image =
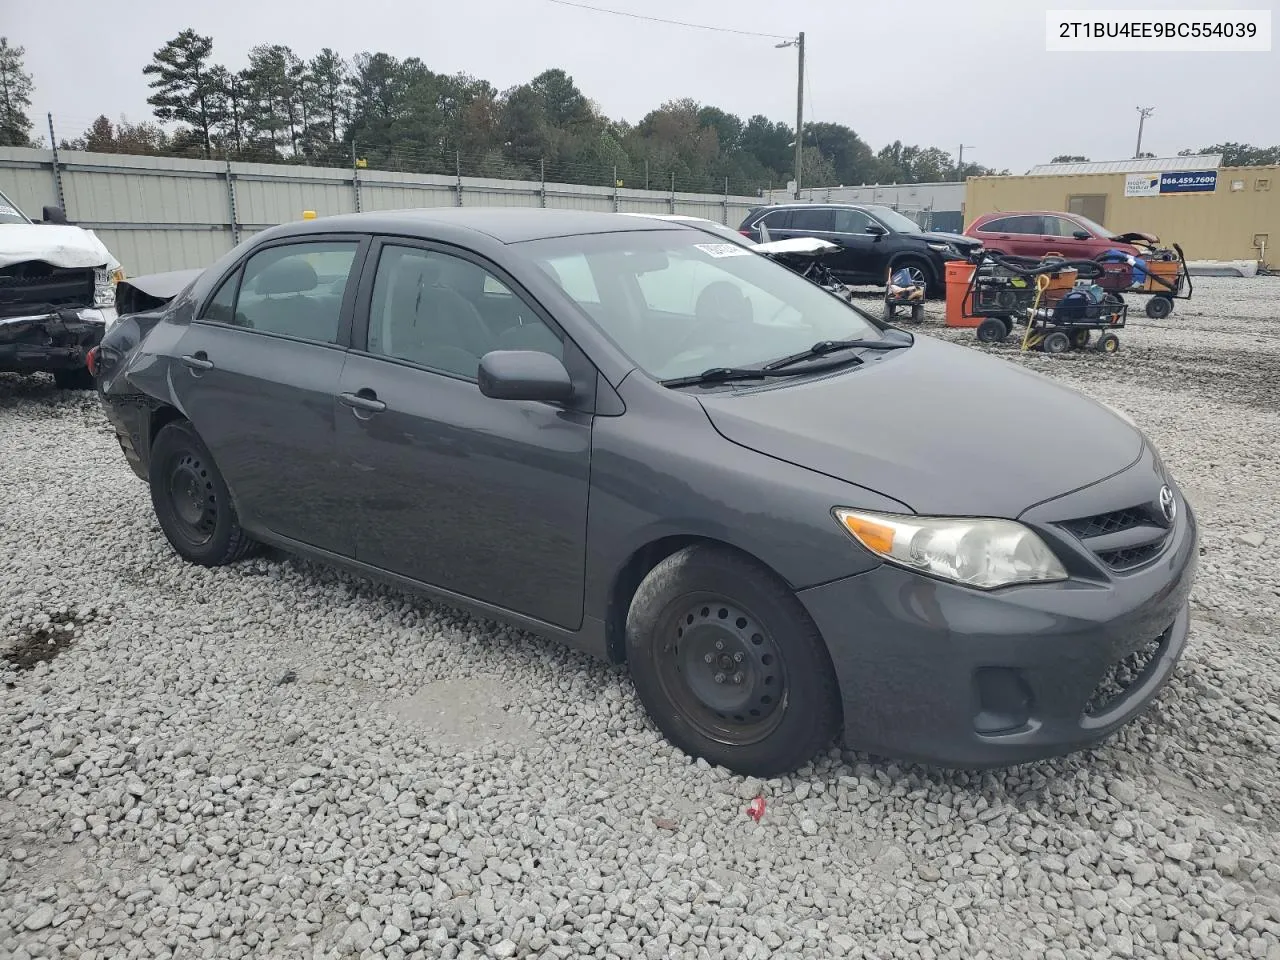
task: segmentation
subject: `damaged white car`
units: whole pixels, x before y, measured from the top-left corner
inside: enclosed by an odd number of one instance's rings
[[[51,373],[60,389],[91,389],[93,380],[85,364],[87,353],[100,342],[106,330],[116,318],[115,287],[123,275],[120,264],[93,232],[67,223],[61,208],[45,207],[43,222],[33,222],[5,195],[0,192],[0,373]]]

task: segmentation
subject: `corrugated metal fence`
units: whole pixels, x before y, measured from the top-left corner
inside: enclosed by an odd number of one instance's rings
[[[311,167],[0,147],[0,189],[28,215],[38,219],[44,205],[61,205],[71,222],[94,230],[131,276],[207,265],[246,237],[279,223],[299,219],[304,210],[314,210],[320,216],[377,210],[461,205],[558,208],[659,214],[676,213],[697,216],[736,226],[760,198],[404,173],[363,169]]]

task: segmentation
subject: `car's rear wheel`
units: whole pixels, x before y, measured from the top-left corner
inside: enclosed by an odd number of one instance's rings
[[[707,544],[686,547],[659,563],[640,584],[629,608],[626,630],[628,664],[641,702],[664,736],[683,751],[747,776],[777,776],[801,767],[832,741],[840,725],[841,707],[835,676],[822,638],[798,601],[772,574],[736,553]]]
[[[68,390],[88,390],[94,387],[93,377],[87,368],[73,368],[53,371],[54,383],[59,389]]]
[[[236,561],[247,554],[254,544],[241,527],[224,480],[203,441],[188,422],[179,420],[167,424],[160,430],[152,444],[149,471],[149,484],[154,509],[163,532],[175,551],[190,562],[206,566],[220,566]]]

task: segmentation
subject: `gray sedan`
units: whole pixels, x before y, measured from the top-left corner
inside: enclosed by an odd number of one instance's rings
[[[134,280],[148,306],[124,315],[90,359],[104,407],[131,468],[149,484],[160,528],[181,558],[210,566],[235,562],[262,543],[345,566],[626,664],[652,721],[682,750],[742,773],[767,776],[798,769],[841,734],[848,746],[903,758],[974,767],[1010,764],[1074,750],[1103,738],[1141,712],[1170,676],[1185,644],[1198,530],[1192,512],[1157,453],[1134,424],[1099,403],[1007,362],[887,326],[753,250],[674,222],[580,211],[435,209],[332,217],[282,225],[254,236],[189,282]]]

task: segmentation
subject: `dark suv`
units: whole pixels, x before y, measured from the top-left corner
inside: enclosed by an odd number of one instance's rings
[[[885,284],[891,269],[909,268],[926,287],[928,296],[940,297],[944,294],[945,264],[948,260],[963,259],[981,246],[981,242],[958,234],[925,232],[911,219],[885,205],[794,203],[753,208],[739,227],[739,232],[757,242],[761,241],[760,223],[766,227],[769,238],[776,240],[791,237],[816,237],[838,243],[844,250],[825,261],[838,279],[847,284]]]

